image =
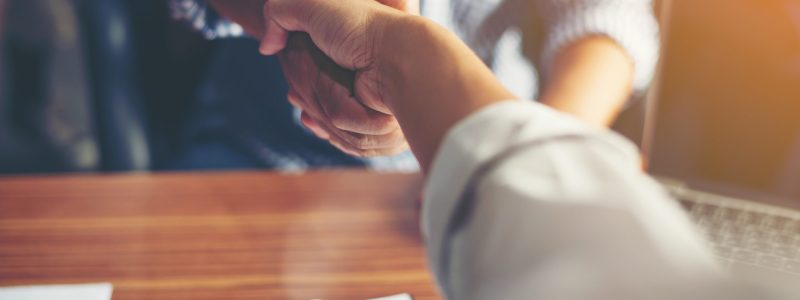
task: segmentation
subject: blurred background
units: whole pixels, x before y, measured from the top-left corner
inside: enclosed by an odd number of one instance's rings
[[[657,88],[657,112],[652,115],[654,126],[650,170],[659,174],[714,186],[745,186],[754,192],[778,195],[792,199],[800,199],[800,0],[714,0],[692,1],[672,1],[662,60],[662,70]]]
[[[173,20],[166,0],[0,0],[0,174],[102,171],[147,171],[248,168],[290,170],[335,167],[363,167],[365,162],[343,154],[297,125],[296,116],[285,99],[286,86],[276,59],[258,55],[256,41],[247,38],[208,40],[182,22]],[[639,101],[624,112],[615,128],[639,144],[647,124],[656,129],[648,136],[653,143],[651,167],[664,174],[690,174],[782,190],[786,195],[800,195],[800,117],[800,2],[793,0],[683,0],[675,1],[656,1],[656,9],[665,24],[662,71],[647,101]]]
[[[247,38],[208,40],[185,24],[171,17],[167,0],[0,0],[0,151],[0,173],[33,173],[103,171],[141,171],[254,168],[296,170],[311,167],[357,167],[365,164],[361,161],[343,154],[298,126],[292,109],[285,99],[286,86],[276,59],[258,55],[256,41]]]

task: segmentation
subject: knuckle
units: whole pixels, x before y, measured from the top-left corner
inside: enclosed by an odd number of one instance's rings
[[[358,135],[353,139],[352,143],[355,148],[362,150],[368,150],[373,148],[377,146],[377,141],[372,137],[374,136],[366,135]]]
[[[326,113],[327,111],[332,126],[339,129],[345,130],[350,129],[351,121],[346,114],[338,110],[328,110],[326,107]]]
[[[372,128],[376,134],[389,134],[399,128],[399,125],[395,117],[388,115],[382,115],[371,118]]]
[[[360,151],[368,150],[376,148],[379,144],[379,140],[377,140],[375,136],[359,134],[351,132],[342,131],[342,135],[345,136],[345,140],[350,147],[356,149]]]
[[[347,101],[341,99],[337,94],[327,94],[329,97],[320,98],[319,104],[323,109],[330,120],[332,126],[339,129],[346,130],[350,130],[354,129],[353,126],[357,126],[359,122],[354,119],[354,114],[344,109],[340,101]]]

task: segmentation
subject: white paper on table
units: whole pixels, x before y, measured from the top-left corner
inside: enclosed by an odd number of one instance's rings
[[[371,300],[413,300],[411,296],[409,294],[405,293],[406,294],[401,294],[390,296],[378,298],[370,299]]]
[[[10,287],[0,287],[0,300],[110,300],[113,288],[110,283],[94,283],[90,284],[75,284],[53,285],[24,286]]]

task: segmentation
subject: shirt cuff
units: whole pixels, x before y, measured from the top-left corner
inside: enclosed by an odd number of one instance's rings
[[[553,14],[545,17],[549,26],[549,34],[545,38],[542,53],[542,64],[545,74],[549,73],[556,55],[561,49],[582,38],[595,35],[605,36],[613,40],[620,45],[633,62],[635,68],[634,73],[633,88],[636,93],[645,92],[653,77],[658,58],[659,46],[659,32],[658,25],[653,15],[652,5],[650,1],[642,0],[578,0],[576,1],[546,1],[551,7],[546,10]]]

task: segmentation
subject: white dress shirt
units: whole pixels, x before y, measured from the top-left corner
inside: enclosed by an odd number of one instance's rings
[[[450,299],[765,299],[745,286],[732,283],[717,266],[709,249],[678,204],[654,181],[641,170],[639,154],[634,146],[613,132],[590,128],[572,117],[532,102],[509,101],[489,106],[461,121],[448,134],[434,160],[425,190],[422,226],[427,241],[429,261],[442,292]]]

